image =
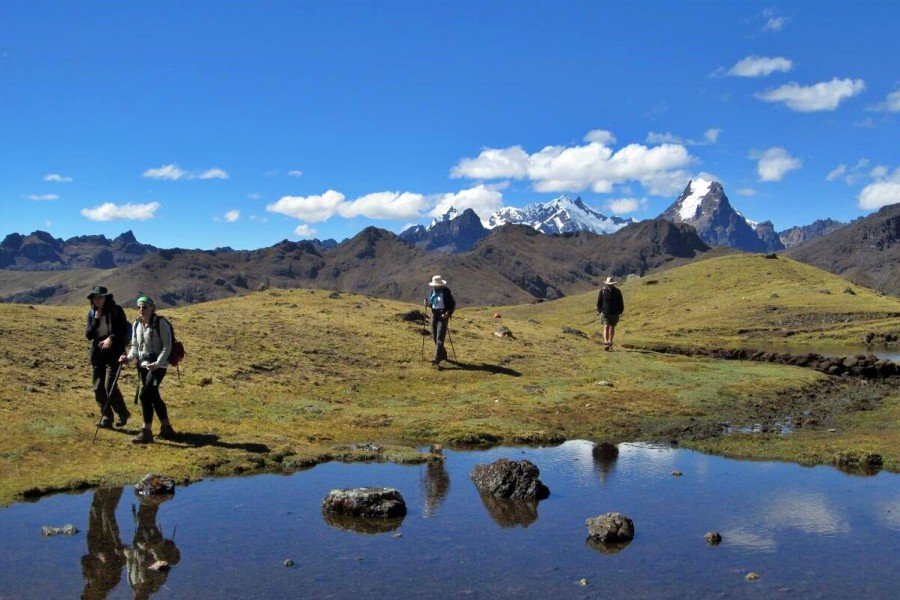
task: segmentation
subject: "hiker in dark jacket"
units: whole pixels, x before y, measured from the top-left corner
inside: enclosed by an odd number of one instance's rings
[[[159,437],[163,439],[173,439],[176,435],[169,421],[167,408],[160,395],[159,387],[168,369],[168,358],[173,346],[172,328],[168,321],[158,316],[155,311],[155,303],[148,296],[141,296],[136,300],[140,316],[133,324],[132,344],[127,355],[123,354],[118,360],[123,363],[136,359],[138,363],[138,375],[142,384],[140,395],[144,428],[131,441],[135,443],[145,444],[153,441],[152,426],[154,410],[161,421]]]
[[[621,315],[624,311],[624,303],[621,291],[616,287],[617,283],[612,277],[607,277],[597,299],[597,310],[600,315],[600,320],[604,327],[603,333],[604,339],[604,349],[608,351],[612,348],[615,329]]]
[[[431,324],[431,331],[435,346],[435,354],[431,364],[437,365],[443,360],[447,360],[447,353],[444,345],[444,341],[449,325],[449,321],[455,309],[456,303],[446,281],[442,279],[440,275],[434,275],[429,285],[432,289],[430,296],[424,300],[425,306],[429,307],[432,313]]]
[[[118,386],[108,396],[108,391],[113,382],[118,366],[118,358],[124,351],[128,342],[129,326],[124,310],[115,302],[112,294],[104,286],[94,286],[87,297],[91,306],[87,319],[86,338],[92,342],[90,354],[94,395],[102,413],[98,426],[105,428],[112,428],[113,410],[119,416],[114,425],[121,427],[126,424],[130,415]]]

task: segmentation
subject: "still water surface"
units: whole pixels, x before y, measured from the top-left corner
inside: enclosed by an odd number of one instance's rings
[[[446,452],[445,464],[406,466],[386,464],[327,464],[288,476],[267,475],[204,481],[178,490],[174,497],[158,506],[142,505],[129,489],[103,489],[76,495],[60,495],[0,510],[0,598],[448,598],[548,598],[822,597],[895,598],[900,586],[900,476],[884,472],[872,477],[850,476],[829,467],[806,468],[787,463],[735,461],[688,451],[624,443],[616,460],[595,461],[591,442],[573,441],[554,448],[498,448],[481,452]],[[330,489],[366,485],[400,488],[410,510],[405,519],[367,532],[354,531],[353,523],[324,521],[319,506]],[[473,466],[500,458],[526,458],[538,465],[552,495],[537,506],[484,503],[467,477]],[[635,520],[635,541],[617,553],[602,553],[586,543],[585,518],[619,510]],[[74,536],[40,537],[41,526],[72,523],[82,531]],[[702,536],[709,530],[719,530],[725,539],[719,547],[708,546]],[[168,573],[154,573],[147,568],[159,558],[173,564]],[[761,575],[757,582],[744,580],[750,570]]]

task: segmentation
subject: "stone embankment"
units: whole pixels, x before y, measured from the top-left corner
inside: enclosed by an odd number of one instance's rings
[[[886,359],[881,359],[871,354],[863,354],[835,357],[812,353],[804,354],[796,354],[748,349],[701,348],[690,348],[668,345],[652,345],[648,346],[624,346],[663,353],[705,357],[728,360],[745,360],[780,364],[811,368],[829,375],[859,377],[869,379],[884,379],[900,376],[900,365]]]

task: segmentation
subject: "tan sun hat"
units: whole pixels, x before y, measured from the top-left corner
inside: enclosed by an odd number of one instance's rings
[[[607,277],[604,282],[604,285],[617,285],[618,282],[613,279],[612,277]]]
[[[439,275],[433,276],[431,281],[428,285],[432,287],[443,287],[448,283]]]

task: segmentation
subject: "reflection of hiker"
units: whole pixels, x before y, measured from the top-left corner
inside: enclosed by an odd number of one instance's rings
[[[81,558],[83,576],[85,583],[82,598],[86,600],[100,600],[106,597],[118,584],[121,578],[122,567],[126,564],[123,544],[121,542],[115,512],[122,494],[122,488],[104,488],[95,490],[90,510],[87,537],[87,554]]]
[[[176,564],[180,561],[180,553],[174,541],[165,539],[156,522],[159,504],[169,496],[153,496],[142,499],[136,515],[137,522],[132,546],[125,548],[128,579],[133,591],[133,598],[142,600],[147,599],[165,584],[168,572],[168,566]],[[167,565],[150,569],[150,567],[159,561],[164,561]]]
[[[605,350],[610,350],[613,344],[615,329],[621,315],[624,311],[624,303],[621,291],[616,287],[617,283],[612,277],[607,277],[597,299],[597,310],[600,315],[600,320],[604,327],[603,333]]]
[[[141,296],[137,301],[140,318],[133,323],[132,343],[128,354],[120,357],[120,362],[126,362],[134,359],[138,359],[138,375],[142,386],[140,394],[143,419],[143,427],[140,433],[132,439],[133,443],[149,443],[154,441],[151,428],[155,409],[161,423],[159,435],[162,439],[172,439],[175,433],[169,421],[166,406],[159,393],[159,387],[167,371],[167,360],[173,345],[172,329],[167,320],[156,315],[154,301],[146,296]]]
[[[432,363],[436,365],[448,358],[444,343],[449,325],[449,321],[455,309],[456,303],[446,281],[442,279],[440,275],[434,275],[429,285],[433,288],[430,295],[424,302],[425,306],[430,307],[432,312],[431,325],[431,331],[435,346],[435,354]]]
[[[105,428],[112,428],[113,409],[119,417],[115,424],[120,427],[125,425],[130,415],[118,386],[108,396],[107,392],[113,382],[117,368],[117,359],[124,351],[127,345],[129,330],[128,322],[124,310],[114,302],[113,296],[104,286],[94,286],[87,297],[91,306],[87,319],[86,338],[92,341],[90,355],[94,394],[101,411],[101,416],[98,426]]]
[[[421,478],[421,482],[424,494],[424,501],[423,518],[433,518],[449,492],[450,484],[450,478],[448,474],[443,460],[434,460],[427,463],[425,476]]]

